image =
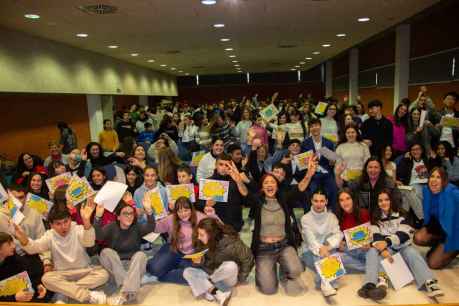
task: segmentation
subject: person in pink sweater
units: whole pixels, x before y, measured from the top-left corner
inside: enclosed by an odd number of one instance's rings
[[[387,117],[392,124],[393,128],[393,140],[392,147],[394,151],[394,155],[397,156],[402,154],[406,152],[408,148],[406,142],[407,122],[408,118],[407,113],[408,110],[406,104],[399,104],[396,109],[393,116]]]
[[[268,140],[268,134],[266,129],[264,126],[263,122],[263,118],[259,115],[258,115],[256,120],[248,132],[249,133],[248,142],[254,139],[260,139],[263,145],[269,145]],[[248,143],[251,144],[251,143],[252,142]]]
[[[205,207],[205,214],[196,210],[188,198],[184,197],[180,197],[176,201],[171,214],[164,218],[156,221],[155,233],[167,233],[168,237],[168,242],[162,246],[152,259],[148,260],[147,267],[148,273],[157,277],[160,282],[166,282],[187,285],[186,281],[183,277],[183,272],[186,267],[190,267],[192,264],[191,260],[182,258],[188,254],[195,252],[195,246],[197,242],[197,225],[202,219],[209,218],[214,218],[220,220],[215,213],[215,210],[211,207]]]

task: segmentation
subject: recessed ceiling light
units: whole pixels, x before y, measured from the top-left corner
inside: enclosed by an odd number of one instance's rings
[[[214,24],[213,27],[217,28],[221,28],[225,27],[225,25],[221,23],[217,23],[219,24]]]
[[[176,68],[174,67],[169,68],[172,70],[176,70]]]
[[[299,65],[297,65],[293,67],[297,68],[301,68],[300,67]]]
[[[230,58],[235,58],[237,56],[235,55],[229,55]]]
[[[185,73],[186,76],[190,75],[188,74],[190,73]]]
[[[235,49],[231,48],[225,48],[225,51],[232,51]]]
[[[216,4],[216,0],[202,0],[201,3],[205,5],[212,5]]]
[[[313,58],[309,57],[304,58],[307,60],[313,60],[311,59]]]
[[[75,35],[78,37],[83,38],[89,37],[88,36],[88,34],[84,33],[79,33]]]
[[[344,33],[340,33],[335,35],[338,37],[346,37],[346,34]]]
[[[238,63],[238,61],[237,60],[233,60],[232,63]]]
[[[220,41],[222,42],[226,42],[230,41],[230,38],[221,38]]]
[[[177,71],[180,73],[183,73],[183,71],[181,70]]]
[[[116,45],[108,45],[110,46],[106,46],[111,49],[115,49],[119,47]]]
[[[301,60],[300,65],[304,65],[305,63],[306,62],[302,61]]]
[[[25,14],[24,17],[30,19],[40,19],[40,15],[36,14]]]
[[[292,71],[296,71],[296,69],[294,68],[289,69]]]
[[[146,61],[152,63],[156,61],[154,59],[150,59]]]
[[[130,55],[133,57],[136,57],[140,54],[136,53],[131,53]]]
[[[238,64],[233,65],[236,67],[240,67],[240,65]]]
[[[328,48],[326,47],[331,47],[331,44],[322,44],[322,47]]]
[[[314,55],[319,55],[321,53],[318,51],[313,52]]]
[[[370,18],[368,17],[360,17],[362,18],[358,18],[358,22],[366,22],[370,21]]]
[[[168,67],[166,66],[168,65],[164,64],[159,65],[162,67]]]

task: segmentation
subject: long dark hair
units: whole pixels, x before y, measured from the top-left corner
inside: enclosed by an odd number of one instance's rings
[[[209,256],[212,257],[215,253],[218,242],[224,238],[224,236],[231,236],[235,238],[239,238],[239,234],[230,226],[222,223],[215,219],[211,218],[206,218],[201,220],[197,226],[197,228],[204,230],[208,236],[208,244],[205,246],[201,245],[200,247],[207,247]]]
[[[100,185],[96,185],[94,181],[93,180],[92,176],[95,171],[97,171],[101,173],[105,178],[104,184],[107,180],[107,174],[104,168],[100,167],[95,167],[90,171],[89,178],[89,182],[93,189],[95,190],[99,190],[103,187]]]
[[[21,174],[25,171],[31,171],[35,166],[39,165],[43,165],[43,162],[39,157],[26,152],[24,152],[19,155],[16,166],[16,172]],[[26,168],[24,161],[24,157],[25,155],[29,155],[32,159],[33,160],[33,164],[32,169],[30,169]]]
[[[360,208],[358,200],[358,197],[356,197],[354,192],[349,188],[345,187],[339,191],[337,197],[337,201],[338,203],[336,211],[336,215],[339,221],[340,225],[342,225],[343,219],[343,217],[345,213],[340,204],[339,203],[339,199],[340,195],[344,193],[349,195],[351,197],[353,205],[352,206],[352,214],[354,218],[358,224],[361,224]]]
[[[116,207],[114,213],[115,211],[116,216],[120,216],[123,209],[127,207],[129,207],[133,209],[134,215],[134,219],[131,225],[131,226],[136,224],[137,222],[137,213],[136,208],[131,205],[127,203],[123,200],[120,200],[120,201]],[[116,220],[118,227],[120,225],[119,220]]]
[[[445,150],[445,157],[449,158],[449,159],[452,165],[454,162],[454,160],[456,156],[453,148],[449,142],[447,141],[440,141],[437,145],[435,149],[435,151],[437,151],[439,146],[442,145],[444,146]]]
[[[192,230],[192,240],[193,246],[197,246],[197,214],[195,209],[191,202],[188,198],[184,197],[179,197],[175,202],[173,210],[171,212],[173,216],[173,223],[172,227],[173,227],[171,238],[171,247],[173,251],[177,251],[179,248],[180,231],[181,227],[180,219],[177,212],[181,209],[190,209],[191,211],[190,221]]]
[[[393,201],[393,199],[391,195],[391,191],[388,189],[383,189],[378,193],[377,198],[379,203],[379,197],[381,194],[385,194],[389,197],[390,203],[390,212],[401,213],[402,215],[402,212],[395,201]],[[377,206],[372,209],[371,220],[371,224],[375,225],[379,224],[378,223],[382,218],[382,211],[378,204]]]
[[[356,124],[350,124],[344,127],[342,135],[340,140],[338,144],[338,145],[347,142],[346,135],[347,130],[351,128],[355,130],[357,135],[356,140],[356,142],[361,143],[362,143],[363,140],[360,132]]]
[[[136,174],[136,179],[134,183],[134,186],[128,186],[130,187],[134,189],[134,190],[141,186],[143,182],[143,176],[142,169],[136,166],[128,165],[124,170],[124,171],[126,178],[126,184],[129,185],[128,181],[127,180],[127,174],[132,171]]]
[[[406,107],[408,111],[408,107],[405,104],[401,103],[396,107],[396,108],[393,115],[394,121],[397,126],[403,125],[405,128],[408,126],[408,116],[410,115],[407,110],[407,112],[403,117],[399,117],[398,114],[399,109],[402,107]]]
[[[387,175],[385,171],[384,172],[384,167],[381,160],[378,156],[371,156],[365,163],[363,169],[363,173],[361,177],[360,184],[362,185],[370,182],[367,170],[367,167],[370,162],[376,161],[380,165],[381,171],[378,178],[376,185],[379,186],[383,186],[385,182]]]
[[[39,195],[41,197],[43,197],[47,199],[49,195],[48,194],[49,191],[45,182],[46,177],[43,175],[39,173],[34,172],[29,175],[27,181],[27,192],[28,192]],[[31,187],[31,183],[32,179],[36,176],[39,176],[41,179],[42,184],[40,189],[39,193],[35,193],[32,189]]]

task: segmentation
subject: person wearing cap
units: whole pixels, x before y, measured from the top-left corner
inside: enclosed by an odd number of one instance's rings
[[[379,100],[373,100],[368,103],[369,114],[371,114],[369,119],[365,121],[362,125],[362,137],[365,143],[370,147],[370,151],[371,155],[379,155],[383,148],[387,146],[392,146],[393,138],[393,128],[391,122],[386,118],[382,114],[382,102]]]

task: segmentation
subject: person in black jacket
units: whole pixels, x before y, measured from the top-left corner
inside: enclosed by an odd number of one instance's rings
[[[402,199],[402,207],[407,213],[411,207],[418,220],[422,220],[424,217],[422,202],[422,189],[427,183],[430,171],[435,167],[441,167],[441,160],[438,158],[427,157],[423,145],[416,143],[410,146],[408,151],[397,167],[396,173],[397,181],[397,185],[411,186],[412,190],[401,189]]]
[[[0,301],[5,302],[49,302],[53,294],[44,287],[41,282],[41,278],[43,275],[43,265],[38,255],[29,255],[19,256],[15,251],[15,244],[12,237],[8,234],[0,231],[0,281],[4,280],[20,273],[26,271],[31,281],[32,287],[18,292],[0,296]]]
[[[370,148],[370,153],[373,155],[378,155],[384,147],[388,145],[392,146],[393,138],[393,127],[391,122],[386,118],[382,114],[381,110],[382,106],[382,102],[378,100],[374,100],[369,102],[368,106],[370,118],[363,122],[361,130],[362,130],[362,137],[364,140],[364,142],[368,144]]]
[[[296,199],[301,197],[306,190],[317,168],[317,163],[316,159],[310,159],[308,166],[308,171],[303,179],[289,192],[279,193],[279,184],[276,178],[273,174],[266,174],[261,180],[261,195],[256,195],[250,194],[248,202],[252,204],[254,215],[255,224],[252,239],[251,248],[255,257],[256,269],[255,279],[258,290],[264,294],[275,294],[278,289],[278,285],[277,264],[279,263],[282,274],[282,282],[288,295],[298,295],[305,291],[305,287],[301,280],[300,276],[304,269],[296,250],[301,244],[302,239],[298,227],[296,219],[290,206]]]
[[[207,179],[213,180],[228,181],[229,183],[228,198],[227,202],[216,202],[212,200],[205,200],[205,206],[213,206],[218,216],[225,224],[230,225],[238,232],[242,229],[244,223],[242,215],[243,201],[248,193],[247,187],[246,187],[240,174],[230,156],[223,154],[217,158],[216,164],[216,168],[213,175]]]

